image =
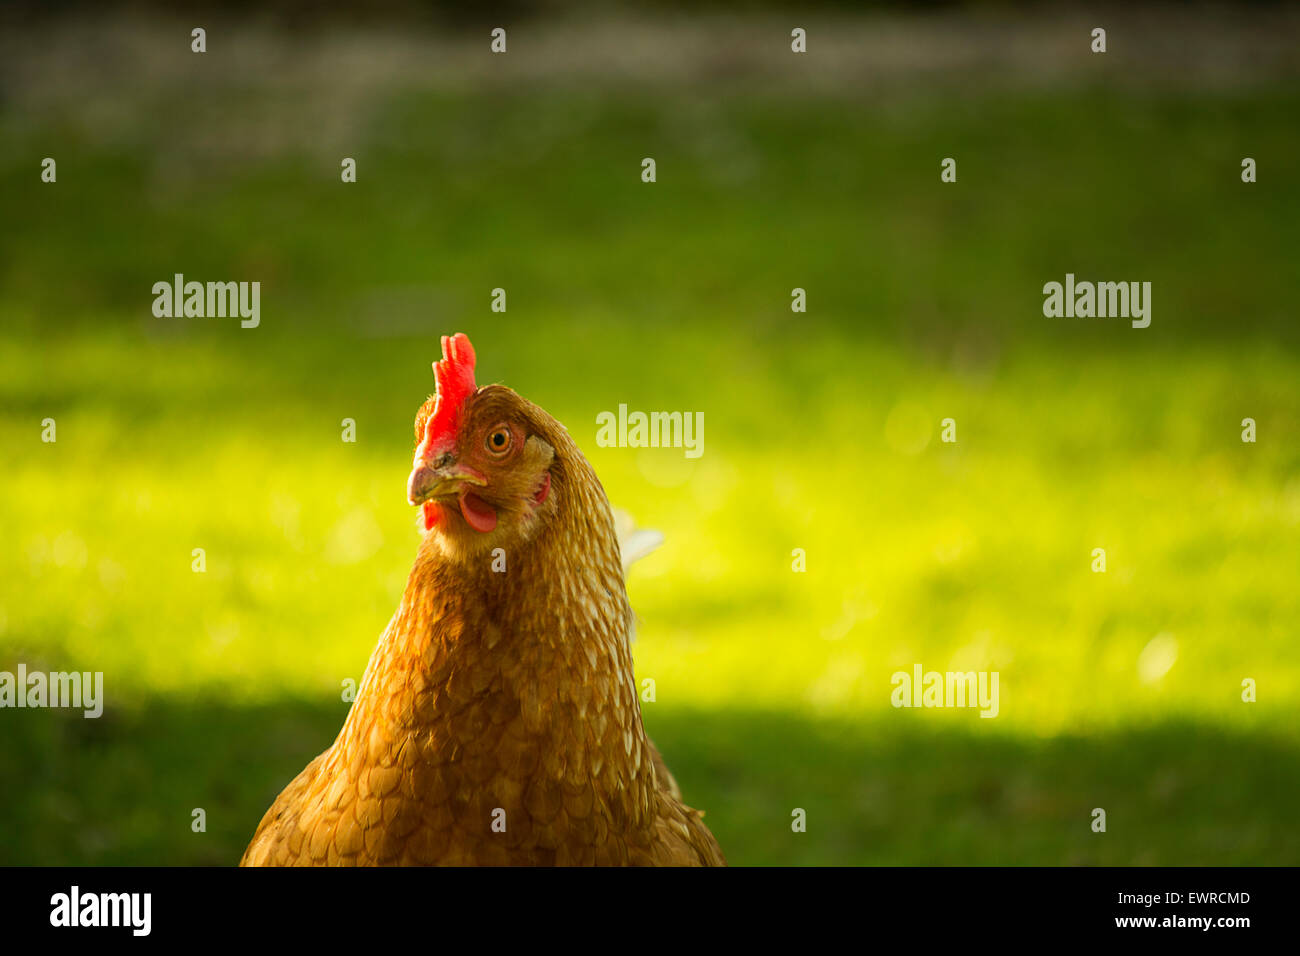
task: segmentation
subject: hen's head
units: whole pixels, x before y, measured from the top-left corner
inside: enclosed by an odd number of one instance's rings
[[[438,391],[421,408],[415,420],[416,446],[413,468],[408,480],[408,500],[421,508],[423,530],[440,534],[462,549],[476,552],[512,539],[528,538],[556,513],[551,474],[556,458],[554,430],[560,428],[547,414],[502,385],[476,386],[474,378],[475,352],[466,335],[442,336],[442,359],[433,364]]]

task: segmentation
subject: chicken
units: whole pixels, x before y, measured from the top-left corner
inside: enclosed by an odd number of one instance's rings
[[[502,385],[475,386],[475,352],[465,334],[442,338],[443,360],[434,363],[437,389],[415,418],[417,448],[406,493],[419,509],[423,537],[398,608],[374,650],[351,710],[335,742],[289,784],[266,812],[240,865],[725,865],[720,848],[697,811],[683,804],[675,781],[643,728],[629,645],[632,621],[613,514],[597,476],[565,429],[547,413]]]

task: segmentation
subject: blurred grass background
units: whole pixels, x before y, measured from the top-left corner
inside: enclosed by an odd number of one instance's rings
[[[522,20],[504,58],[488,55],[486,28],[298,28],[213,19],[205,56],[189,53],[189,20],[78,16],[6,24],[0,125],[0,528],[0,669],[103,670],[109,701],[100,721],[54,711],[0,711],[0,863],[233,864],[278,789],[332,741],[346,713],[340,684],[359,675],[401,592],[418,539],[404,493],[414,411],[431,390],[438,335],[465,330],[478,348],[480,380],[505,382],[567,423],[615,501],[668,540],[631,573],[638,676],[657,680],[644,722],[734,864],[1274,864],[1299,862],[1300,380],[1295,310],[1300,297],[1300,163],[1293,13],[1111,11],[1107,58],[1087,53],[1089,19],[1061,13],[811,14],[807,58],[788,53],[789,21],[769,16]],[[193,280],[260,280],[262,326],[243,331],[236,320],[153,318],[151,285],[179,271]],[[1041,286],[1064,277],[1153,282],[1152,324],[1043,318]],[[595,447],[595,416],[616,407],[703,411],[705,454]],[[891,673],[925,669],[1000,671],[1001,714],[891,708]],[[1139,655],[1158,634],[1173,666],[1138,669]],[[1259,160],[1259,183],[1240,183],[1241,157]],[[357,158],[358,183],[339,182],[341,157]],[[39,182],[42,157],[58,160],[58,184]],[[958,183],[938,182],[944,156],[957,158]],[[658,183],[639,182],[643,156],[658,160]],[[789,311],[793,287],[808,290],[808,314]],[[1090,832],[1092,808],[1108,810],[1108,833]],[[956,419],[958,444],[939,443],[944,417]],[[791,833],[792,808],[808,810],[808,833]],[[1258,421],[1259,442],[1241,443],[1242,418]],[[1106,548],[1108,572],[1091,574],[1092,548]],[[489,312],[494,287],[507,289],[508,312]],[[1240,701],[1242,679],[1258,681],[1258,703]],[[806,549],[807,573],[791,573],[791,549]],[[57,419],[58,443],[40,442],[45,417]],[[342,418],[356,419],[357,443],[340,441]],[[190,831],[194,807],[207,810],[207,833]]]

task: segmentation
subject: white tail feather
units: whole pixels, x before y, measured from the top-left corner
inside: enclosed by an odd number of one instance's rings
[[[619,542],[622,563],[625,573],[632,564],[657,549],[665,540],[663,534],[657,530],[637,528],[633,519],[627,512],[614,508],[613,513],[617,538]]]
[[[657,530],[637,528],[631,515],[620,509],[612,508],[614,523],[620,549],[622,564],[625,575],[632,564],[658,548],[665,540],[663,534]],[[636,621],[634,617],[628,637],[630,642],[636,640]]]

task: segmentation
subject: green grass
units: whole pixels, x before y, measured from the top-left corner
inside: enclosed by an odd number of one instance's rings
[[[109,705],[99,722],[53,712],[0,711],[0,863],[233,863],[276,791],[332,739],[346,712],[340,684],[357,678],[399,595],[418,540],[404,494],[414,411],[431,389],[437,335],[463,329],[477,345],[481,380],[506,382],[568,424],[616,502],[668,537],[631,575],[638,677],[657,681],[645,723],[734,863],[1254,864],[1300,862],[1293,798],[1300,780],[1300,587],[1300,365],[1294,319],[1300,210],[1294,90],[1190,98],[1096,91],[878,101],[787,100],[760,91],[724,97],[562,91],[394,96],[360,125],[357,185],[337,182],[337,161],[289,144],[270,156],[214,153],[197,131],[216,106],[160,97],[168,131],[101,143],[65,116],[1,116],[0,189],[7,228],[0,237],[0,528],[0,666],[104,671]],[[1040,287],[1065,274],[1153,281],[1153,325],[1043,319]],[[195,279],[260,279],[263,324],[152,318],[150,285],[178,271]],[[705,412],[705,455],[595,448],[595,415],[618,406]],[[890,674],[924,667],[1000,671],[1000,715],[891,708]],[[1148,641],[1169,633],[1178,655],[1165,675],[1144,681],[1136,663]],[[33,157],[59,157],[58,185],[39,184]],[[1240,156],[1260,157],[1261,183],[1239,183]],[[939,158],[958,157],[958,183],[939,185]],[[659,182],[638,182],[644,155],[658,158]],[[792,287],[808,289],[809,313],[789,312]],[[489,291],[507,288],[509,312],[489,312]],[[1240,442],[1241,418],[1258,421],[1259,442]],[[944,417],[957,420],[958,444],[938,441]],[[57,419],[58,443],[39,441],[43,418]],[[1090,832],[1092,808],[1107,809],[1108,832]],[[192,808],[208,811],[207,833],[190,832]],[[1107,573],[1089,571],[1094,547],[1107,549]],[[1240,701],[1242,678],[1258,682],[1258,703]],[[808,810],[808,833],[790,832],[795,807]],[[806,549],[807,573],[791,573],[791,549]],[[207,573],[191,572],[191,549],[206,549]],[[357,443],[339,441],[345,417],[357,420]]]

